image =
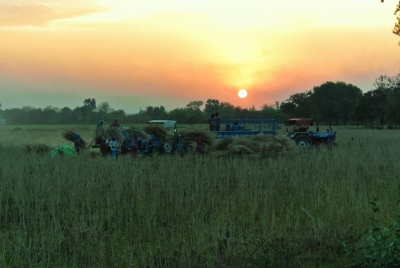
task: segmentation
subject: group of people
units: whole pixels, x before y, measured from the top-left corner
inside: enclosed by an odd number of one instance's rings
[[[112,158],[113,159],[117,158],[118,154],[121,153],[121,146],[116,139],[116,137],[112,137],[108,144],[106,140],[104,139],[100,141],[100,150],[104,157],[110,153]],[[145,148],[145,153],[154,152],[159,151],[159,136],[154,132],[150,134],[150,142],[151,148]],[[130,148],[130,153],[132,157],[137,157],[139,149],[141,140],[136,136],[134,136]],[[118,119],[115,119],[113,123],[109,127],[115,127],[121,129],[122,128]],[[97,125],[97,128],[103,127],[104,122],[101,119]]]
[[[217,113],[211,114],[209,118],[207,119],[207,123],[209,123],[210,132],[211,131],[220,131],[221,118],[220,117],[218,111]]]
[[[104,157],[110,154],[112,159],[116,159],[121,151],[121,146],[114,135],[107,143],[107,139],[100,139],[96,141],[100,146],[100,151]],[[150,134],[149,144],[148,142],[149,148],[144,150],[145,153],[158,152],[159,150],[160,143],[158,135],[154,132]],[[210,125],[210,130],[219,131],[220,127],[220,118],[218,113],[214,113],[209,121]],[[140,143],[138,137],[134,136],[132,142],[131,146],[130,151],[131,156],[136,157],[138,154]],[[196,143],[196,148],[195,152],[198,154],[204,154],[204,143],[202,138],[198,133],[194,140]],[[74,146],[77,153],[79,155],[81,151],[82,142],[80,136],[80,134],[76,134],[74,141]],[[96,130],[96,134],[103,127],[104,121],[100,120],[97,125]],[[116,118],[113,123],[109,126],[120,128],[120,123]],[[182,146],[177,147],[182,147],[179,151],[183,150],[183,141],[180,137],[180,142],[182,142]]]

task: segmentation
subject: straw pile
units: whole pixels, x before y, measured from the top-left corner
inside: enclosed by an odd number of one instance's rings
[[[195,142],[195,138],[198,134],[202,139],[205,144],[209,146],[212,146],[214,142],[215,138],[215,134],[208,130],[207,130],[200,128],[190,127],[183,130],[179,133],[183,139],[185,143]],[[168,135],[166,139],[169,142],[173,144],[177,144],[179,139],[179,135]]]
[[[145,131],[139,128],[133,127],[131,127],[127,129],[122,130],[123,134],[127,134],[138,137],[139,138],[143,139],[147,139],[147,135]]]
[[[119,128],[115,127],[110,127],[106,129],[107,137],[108,139],[112,139],[110,138],[115,137],[117,142],[120,143],[122,143],[124,139],[123,133],[122,132]]]
[[[62,135],[64,139],[68,140],[69,141],[74,142],[77,132],[76,134],[74,131],[70,130],[66,130]],[[86,148],[87,144],[82,137],[80,137],[81,143],[81,148],[84,149]]]
[[[216,156],[220,157],[233,156],[239,156],[254,157],[267,158],[281,156],[289,156],[299,154],[299,150],[298,149],[293,141],[286,137],[275,137],[267,135],[261,134],[260,135],[244,137],[232,138],[228,137],[221,140],[212,148],[216,151]]]
[[[196,136],[197,135],[198,135],[202,138],[203,142],[209,146],[212,146],[215,140],[215,134],[212,132],[211,131],[200,128],[188,127],[183,133],[184,140],[190,141],[194,141]]]
[[[228,150],[228,147],[233,143],[234,139],[233,137],[228,137],[221,139],[217,140],[215,144],[212,149],[216,151],[221,151]]]
[[[148,134],[152,134],[154,132],[155,135],[158,136],[161,141],[165,141],[167,136],[167,132],[162,128],[158,125],[152,124],[146,124],[143,128],[144,132]]]
[[[48,145],[43,143],[38,143],[40,144],[27,144],[23,146],[23,149],[25,153],[36,153],[40,155],[44,155],[49,153],[52,149],[53,148]]]
[[[120,143],[122,143],[124,139],[123,133],[122,132],[119,128],[115,127],[111,127],[107,128],[107,129],[102,126],[101,127],[97,127],[95,132],[95,136],[94,140],[97,141],[105,140],[109,140],[113,137],[115,137],[117,142]]]

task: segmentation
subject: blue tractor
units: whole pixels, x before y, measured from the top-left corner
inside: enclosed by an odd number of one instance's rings
[[[264,134],[274,136],[278,135],[278,123],[277,119],[221,119],[220,122],[221,124],[219,129],[215,131],[217,139],[221,139],[227,137],[237,137],[252,136],[260,134]]]
[[[286,125],[286,131],[284,135],[285,136],[290,138],[296,142],[296,144],[301,151],[306,151],[313,146],[324,145],[328,146],[328,148],[332,148],[333,146],[337,146],[336,139],[336,130],[334,133],[330,125],[326,132],[321,132],[320,133],[318,123],[315,131],[310,131],[308,127],[313,126],[313,118],[294,118],[285,121]]]

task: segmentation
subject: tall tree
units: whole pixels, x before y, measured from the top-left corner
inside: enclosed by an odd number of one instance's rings
[[[97,106],[96,105],[96,101],[93,97],[92,99],[88,98],[89,99],[85,99],[83,103],[84,103],[84,107],[86,107],[91,111],[96,110]]]
[[[219,112],[219,104],[220,104],[219,100],[213,99],[208,99],[205,104],[205,107],[204,112],[209,115],[210,114],[217,112]]]
[[[298,117],[311,117],[312,115],[312,109],[313,109],[311,97],[313,92],[309,91],[304,92],[292,94],[287,100],[280,105],[280,109],[285,113],[291,116]]]
[[[112,108],[111,107],[109,103],[107,102],[103,102],[101,103],[97,106],[97,110],[100,115],[103,119],[105,118],[107,114],[111,113],[114,109]]]
[[[337,125],[339,122],[339,120],[343,120],[343,123],[346,123],[349,118],[352,111],[356,108],[358,103],[362,96],[362,91],[357,87],[351,84],[347,84],[343,82],[327,82],[319,86],[313,88],[313,103],[317,113],[318,119],[323,120],[329,123],[333,123]]]
[[[202,101],[193,101],[189,102],[186,106],[186,108],[194,110],[196,110],[200,109],[200,107],[205,103]]]

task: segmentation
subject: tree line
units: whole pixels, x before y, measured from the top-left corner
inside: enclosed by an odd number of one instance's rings
[[[78,106],[73,109],[67,107],[59,108],[52,106],[48,106],[44,108],[36,108],[28,106],[17,108],[2,110],[0,108],[0,118],[5,118],[8,124],[22,125],[25,124],[94,124],[101,120],[107,122],[111,122],[116,118],[123,124],[127,124],[144,123],[153,119],[159,119],[176,120],[180,123],[194,124],[197,123],[205,123],[207,118],[213,113],[218,112],[225,118],[275,118],[283,120],[288,117],[284,113],[275,107],[264,105],[261,110],[243,108],[227,102],[221,102],[215,99],[208,99],[205,103],[202,101],[191,101],[183,108],[177,108],[167,112],[164,106],[148,106],[143,110],[135,114],[127,114],[124,110],[112,108],[108,102],[101,102],[99,105],[94,98],[89,98],[84,100],[82,106]]]
[[[124,110],[112,108],[108,102],[102,102],[98,104],[94,98],[85,99],[81,105],[72,109],[68,107],[58,108],[51,105],[43,108],[26,107],[0,110],[0,118],[5,118],[8,124],[95,124],[100,120],[111,122],[116,118],[124,124],[144,123],[153,119],[163,119],[176,120],[180,123],[192,124],[205,123],[207,118],[213,113],[218,112],[222,118],[238,119],[259,118],[277,118],[280,122],[293,117],[306,117],[313,118],[319,122],[335,125],[364,125],[369,128],[382,127],[386,124],[392,126],[400,125],[400,74],[393,77],[381,76],[376,79],[371,90],[364,93],[356,86],[342,82],[326,82],[307,91],[290,95],[288,99],[281,103],[277,102],[273,105],[263,105],[261,109],[245,108],[215,99],[209,99],[205,102],[201,101],[192,101],[182,108],[178,108],[168,111],[162,106],[149,106],[135,114],[127,114]]]
[[[368,128],[378,127],[383,128],[385,124],[389,126],[400,126],[400,75],[392,76],[381,76],[376,79],[372,89],[365,93],[362,93],[361,89],[351,84],[347,84],[343,82],[327,82],[308,91],[291,95],[280,107],[282,112],[293,117],[311,117],[318,121],[334,125],[342,124],[345,125],[364,125]]]

